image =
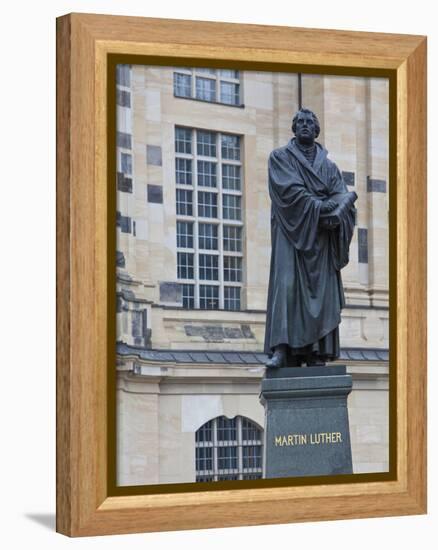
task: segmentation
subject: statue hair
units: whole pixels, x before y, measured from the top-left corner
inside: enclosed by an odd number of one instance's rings
[[[320,133],[320,124],[318,119],[315,113],[309,109],[305,108],[300,108],[294,116],[292,122],[292,130],[295,135],[296,129],[296,124],[298,116],[302,113],[307,114],[311,114],[314,122],[316,131],[316,136],[314,137],[318,137]]]

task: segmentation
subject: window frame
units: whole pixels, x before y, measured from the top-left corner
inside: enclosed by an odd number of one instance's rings
[[[244,108],[243,97],[243,88],[242,71],[234,71],[235,77],[223,73],[229,73],[230,70],[221,69],[199,68],[189,68],[175,67],[173,70],[173,89],[174,97],[181,99],[189,99],[231,107]],[[198,97],[198,82],[201,78],[204,81],[209,81],[214,82],[213,93],[215,99],[209,99],[202,97]],[[238,91],[233,93],[234,97],[237,98],[235,102],[224,101],[222,89],[222,84],[225,84],[237,86]],[[177,80],[181,77],[189,78],[191,84],[186,88],[190,88],[190,96],[177,93]]]
[[[230,419],[223,415],[214,418],[201,425],[195,433],[195,482],[216,481],[227,479],[243,480],[248,479],[261,479],[263,475],[263,463],[264,429],[247,416],[237,415]],[[200,461],[198,455],[203,454],[197,450],[206,448],[211,450],[212,468],[202,470],[198,468]],[[227,467],[221,467],[221,460],[226,460],[229,455],[231,462],[235,461],[235,466],[231,464]],[[235,430],[235,437],[219,439],[221,430],[231,436]],[[251,439],[244,439],[245,432],[258,436]],[[257,464],[244,466],[245,460],[255,460]],[[250,456],[251,450],[256,452]]]
[[[244,284],[245,262],[243,246],[244,226],[243,191],[244,187],[243,152],[243,136],[204,128],[192,128],[175,124],[174,129],[175,169],[175,184],[177,197],[176,218],[177,222],[193,222],[193,248],[189,251],[194,253],[194,276],[192,280],[176,278],[182,284],[193,284],[195,289],[194,309],[211,309],[206,306],[205,298],[201,296],[201,285],[219,285],[218,307],[213,309],[236,311],[242,311],[242,288]],[[200,256],[205,254],[218,255],[218,279],[200,279]],[[240,177],[240,190],[224,189],[222,166],[225,164],[239,167]],[[198,168],[202,162],[214,163],[216,168],[216,188],[199,184]],[[225,256],[241,258],[242,266],[240,280],[231,281],[225,280],[224,269]],[[236,197],[240,202],[240,219],[224,219],[223,214],[225,196]],[[191,184],[178,183],[177,172],[178,158],[190,161],[192,168]],[[240,242],[240,250],[226,250],[224,243],[224,232],[230,233],[228,229],[224,231],[224,226],[239,228],[240,238],[233,241]],[[217,226],[215,242],[216,248],[200,248],[209,238],[202,235],[201,228],[204,223]],[[222,158],[223,136],[232,136],[236,143],[235,149],[239,154],[232,152]],[[179,195],[184,191],[192,194],[192,212],[184,208]],[[225,286],[239,289],[232,292],[239,294],[238,298],[226,299]],[[186,250],[177,244],[177,252]],[[210,135],[212,139],[198,139]],[[184,308],[191,301],[185,300]],[[215,152],[216,156],[205,156]],[[192,132],[188,140],[188,131]],[[190,153],[181,151],[190,149]],[[183,142],[189,145],[180,146]],[[209,202],[216,203],[208,206]],[[229,307],[232,302],[234,307]]]

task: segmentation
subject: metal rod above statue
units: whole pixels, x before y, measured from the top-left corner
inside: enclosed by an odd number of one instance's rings
[[[349,262],[349,247],[353,234],[356,212],[354,204],[357,198],[356,193],[348,191],[339,168],[328,156],[327,150],[319,143],[315,141],[320,132],[320,125],[317,117],[311,110],[301,108],[292,119],[292,130],[295,135],[288,144],[271,152],[269,159],[269,192],[272,203],[271,212],[271,232],[272,244],[265,340],[265,351],[270,357],[266,364],[269,369],[273,368],[324,365],[340,356],[339,327],[341,320],[341,311],[345,303],[340,271]]]

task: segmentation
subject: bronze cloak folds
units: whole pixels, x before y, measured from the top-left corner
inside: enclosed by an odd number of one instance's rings
[[[339,356],[339,339],[338,326],[341,320],[341,310],[345,304],[340,271],[349,261],[349,247],[353,234],[355,219],[355,209],[353,205],[343,209],[340,218],[340,224],[334,229],[322,228],[320,221],[320,212],[323,201],[348,192],[337,165],[327,158],[327,152],[319,143],[315,143],[318,150],[312,166],[302,154],[293,138],[287,145],[272,151],[269,160],[269,191],[272,203],[271,218],[271,233],[272,245],[265,339],[265,353],[271,353],[278,344],[287,344],[296,354],[313,352],[326,359],[333,360]]]

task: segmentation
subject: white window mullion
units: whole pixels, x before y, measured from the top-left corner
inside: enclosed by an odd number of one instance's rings
[[[200,309],[199,274],[199,239],[198,222],[199,218],[198,209],[198,185],[197,162],[197,137],[195,129],[192,133],[192,151],[193,155],[192,178],[193,190],[194,196],[193,200],[194,226],[194,275],[195,289],[194,296],[195,308]]]
[[[213,440],[213,467],[214,481],[217,481],[218,477],[218,452],[217,431],[217,418],[214,418],[212,422]]]
[[[237,416],[237,438],[238,460],[238,477],[240,480],[243,479],[243,448],[242,425],[242,418],[241,416]]]
[[[216,100],[219,104],[221,101],[221,97],[220,82],[220,78],[219,71],[217,71],[216,74]]]
[[[218,196],[218,217],[219,221],[218,226],[218,240],[219,262],[219,309],[224,309],[224,287],[223,264],[223,258],[224,254],[223,247],[223,226],[222,203],[222,165],[221,142],[221,134],[217,133],[217,148],[218,170],[217,180]]]
[[[192,89],[192,93],[191,97],[194,98],[196,98],[196,79],[194,70],[191,70],[191,79]]]

